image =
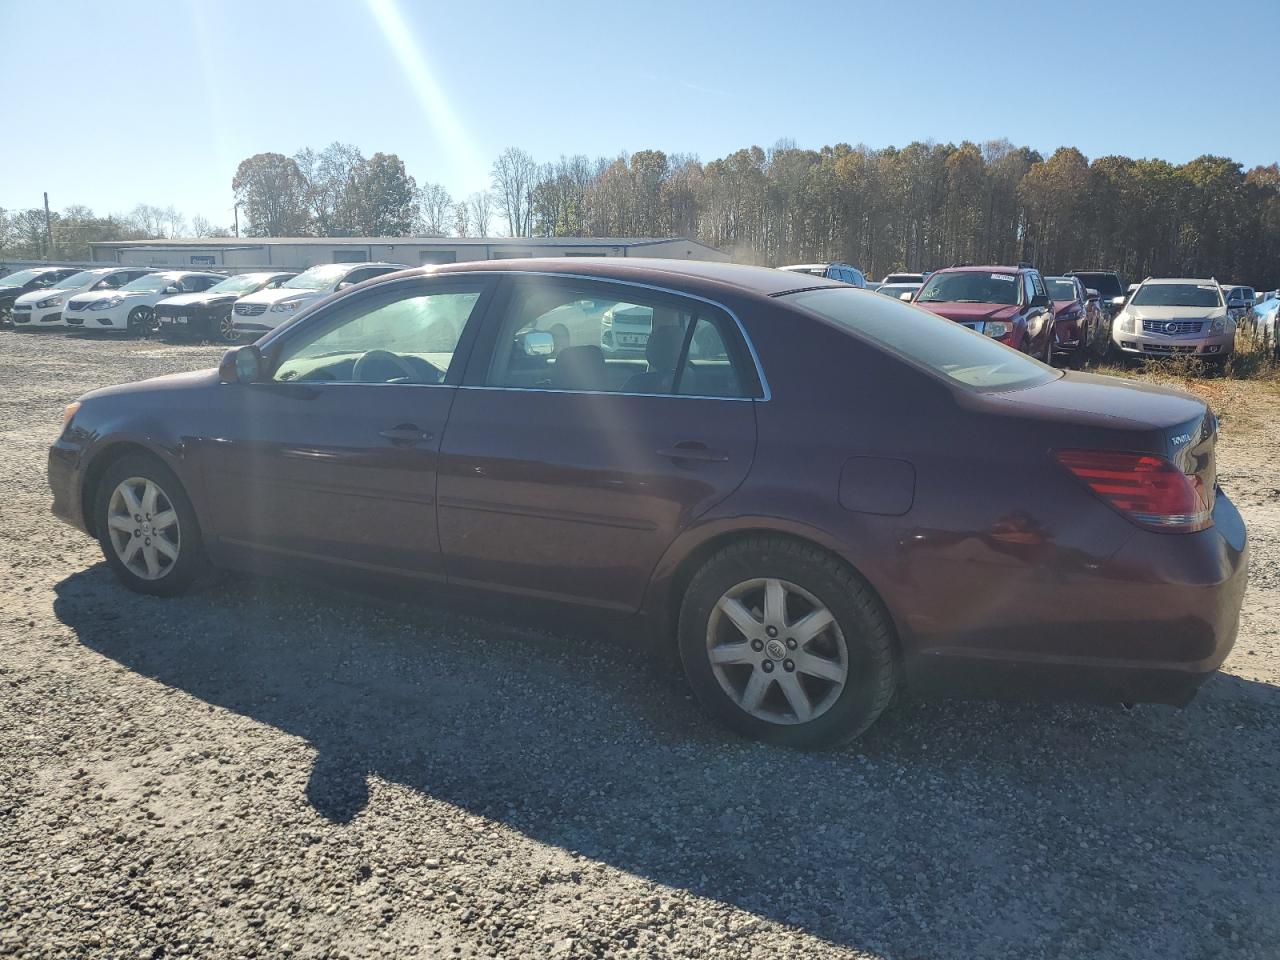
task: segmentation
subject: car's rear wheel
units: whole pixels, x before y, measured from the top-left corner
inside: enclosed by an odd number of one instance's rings
[[[887,706],[895,689],[897,673],[889,617],[868,586],[847,566],[815,547],[785,538],[766,536],[737,542],[713,556],[692,579],[682,603],[679,624],[680,656],[694,693],[708,711],[743,736],[796,747],[828,746],[850,740],[864,731]]]
[[[233,344],[239,341],[239,335],[235,330],[232,316],[229,314],[219,320],[216,332],[218,338],[221,343]]]
[[[98,486],[93,515],[97,520],[99,542],[106,560],[121,581],[136,592],[162,596],[171,596],[185,591],[200,571],[203,562],[201,533],[191,504],[177,477],[160,460],[144,455],[130,455],[117,461],[106,470]]]
[[[127,318],[127,330],[128,334],[135,337],[148,335],[152,332],[154,324],[154,311],[148,306],[139,306],[131,310]]]

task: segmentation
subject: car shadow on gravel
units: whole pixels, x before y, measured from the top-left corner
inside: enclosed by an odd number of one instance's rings
[[[373,775],[508,825],[539,841],[802,929],[830,942],[889,956],[1203,956],[1280,938],[1280,833],[1274,830],[1280,690],[1230,676],[1216,677],[1186,711],[957,701],[899,704],[863,739],[842,751],[802,753],[738,741],[700,716],[681,681],[635,646],[585,634],[542,632],[414,604],[390,604],[272,581],[226,581],[176,601],[130,595],[100,565],[58,583],[54,611],[86,647],[164,685],[307,740],[317,751],[306,798],[320,814],[339,825],[361,815]]]

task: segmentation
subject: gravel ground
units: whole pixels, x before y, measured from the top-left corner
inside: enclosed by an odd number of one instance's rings
[[[900,704],[852,748],[810,755],[739,742],[701,718],[680,681],[625,641],[523,628],[420,605],[389,604],[305,586],[224,578],[178,601],[136,597],[115,584],[92,542],[50,516],[43,461],[63,404],[95,386],[212,364],[218,348],[84,339],[0,332],[0,572],[0,955],[76,957],[606,956],[627,957],[1276,957],[1280,947],[1280,836],[1276,828],[1280,718],[1280,426],[1265,417],[1226,431],[1220,450],[1224,485],[1247,517],[1255,550],[1241,636],[1227,665],[1187,710],[948,702]]]

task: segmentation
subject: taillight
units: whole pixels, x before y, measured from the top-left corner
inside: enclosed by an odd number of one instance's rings
[[[1055,458],[1102,499],[1139,525],[1166,532],[1189,532],[1205,529],[1213,523],[1207,494],[1199,477],[1183,473],[1162,456],[1144,453],[1089,450],[1059,450],[1054,452]]]

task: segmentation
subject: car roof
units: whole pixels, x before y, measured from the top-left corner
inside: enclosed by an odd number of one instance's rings
[[[1218,282],[1211,278],[1146,278],[1141,285],[1151,284],[1156,285],[1187,284],[1207,285]]]
[[[1030,269],[1021,267],[1002,265],[967,265],[963,266],[955,266],[939,269],[933,273],[956,272],[968,272],[1017,273],[1024,269]]]
[[[828,286],[846,288],[845,284],[827,278],[812,276],[797,277],[793,273],[773,268],[713,261],[617,257],[575,257],[571,258],[532,258],[505,260],[466,261],[457,263],[419,268],[420,272],[432,274],[471,272],[536,273],[547,275],[566,275],[662,286],[679,283],[692,289],[701,288],[713,291],[727,287],[764,296],[772,296],[796,290]]]

